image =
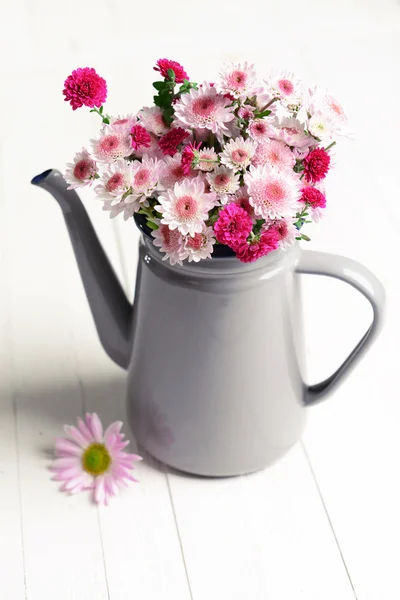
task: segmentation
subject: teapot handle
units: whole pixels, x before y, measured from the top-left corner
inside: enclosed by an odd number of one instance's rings
[[[299,262],[296,268],[296,272],[303,274],[321,275],[336,278],[349,284],[363,294],[371,303],[373,310],[373,320],[369,328],[350,354],[336,371],[330,377],[319,383],[306,387],[304,405],[311,405],[317,402],[333,391],[346,377],[376,339],[382,328],[385,299],[384,289],[377,277],[363,265],[353,260],[340,256],[322,252],[310,251],[302,251]]]

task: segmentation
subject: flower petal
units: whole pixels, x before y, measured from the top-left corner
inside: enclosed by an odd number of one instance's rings
[[[85,421],[79,417],[78,417],[77,421],[78,427],[79,430],[89,443],[93,443],[93,436],[91,431]]]
[[[106,445],[108,445],[110,437],[116,434],[120,434],[120,430],[123,424],[122,421],[116,421],[111,424],[107,428],[104,434],[104,440]]]
[[[70,437],[82,448],[86,448],[89,444],[87,440],[77,428],[73,426],[67,425],[65,425],[64,428],[65,433]]]
[[[82,453],[82,448],[70,440],[63,438],[57,438],[55,444],[56,455],[61,456],[80,456]]]
[[[99,504],[105,504],[106,497],[105,488],[104,476],[99,476],[95,478],[94,498],[95,502]]]
[[[74,467],[80,470],[81,472],[81,466],[79,458],[75,456],[71,456],[73,457],[64,457],[56,458],[53,463],[51,467],[50,466],[51,470],[58,470],[67,468]]]
[[[90,422],[90,428],[94,438],[96,442],[101,443],[103,442],[103,428],[100,419],[96,413],[92,413],[91,415]]]

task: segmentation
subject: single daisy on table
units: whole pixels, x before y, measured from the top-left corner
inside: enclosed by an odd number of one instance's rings
[[[55,446],[56,457],[51,469],[55,474],[53,479],[63,482],[61,490],[73,494],[86,490],[93,490],[93,498],[96,503],[107,505],[110,499],[118,493],[121,484],[127,485],[129,481],[136,481],[131,472],[134,468],[134,463],[141,460],[140,456],[128,453],[124,450],[129,443],[121,432],[122,422],[118,421],[114,422],[103,432],[103,427],[97,413],[87,414],[84,419],[77,418],[77,427],[67,425],[63,427],[68,438],[57,438]]]

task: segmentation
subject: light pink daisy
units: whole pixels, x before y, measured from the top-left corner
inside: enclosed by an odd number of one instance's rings
[[[274,140],[266,139],[258,144],[256,150],[255,154],[252,160],[252,164],[256,166],[262,166],[266,164],[272,166],[277,169],[293,169],[295,162],[295,158],[292,152],[288,146],[282,142]]]
[[[207,148],[200,149],[198,153],[198,159],[197,168],[202,171],[209,172],[213,170],[217,166],[218,162],[218,156],[214,149],[215,148],[211,148],[205,147]]]
[[[137,115],[140,123],[148,132],[152,133],[156,136],[161,136],[165,134],[169,129],[168,125],[165,123],[163,115],[161,108],[155,106],[150,107],[145,107],[140,110]]]
[[[190,178],[192,174],[185,174],[183,167],[181,163],[182,157],[181,153],[177,152],[173,157],[169,156],[165,156],[163,159],[163,165],[162,170],[160,176],[160,183],[162,187],[166,189],[173,188],[176,183],[181,181],[186,178]],[[193,176],[195,174],[192,172]]]
[[[286,217],[284,218],[275,220],[267,223],[267,227],[273,227],[280,234],[279,248],[287,248],[291,246],[299,235],[299,231],[294,225],[292,217]]]
[[[252,119],[249,124],[247,132],[250,138],[258,142],[267,138],[268,138],[268,122],[263,119]]]
[[[307,147],[315,143],[315,140],[305,132],[305,126],[298,120],[294,118],[288,118],[286,117],[279,121],[278,119],[268,124],[268,135],[270,138],[285,142],[289,146],[300,148]]]
[[[216,205],[216,193],[205,193],[204,182],[197,178],[189,180],[187,178],[180,183],[176,183],[173,189],[166,192],[160,195],[159,200],[160,204],[154,208],[162,214],[161,223],[167,225],[173,230],[178,229],[178,231],[184,235],[189,234],[193,236],[197,233],[201,233],[204,227],[204,223],[208,218],[208,211]]]
[[[163,260],[169,260],[171,265],[179,264],[182,265],[182,261],[186,259],[188,255],[188,251],[186,250],[184,237],[177,229],[171,230],[169,226],[158,221],[157,220],[158,229],[151,232],[154,239],[154,245],[160,248],[161,252],[165,253]]]
[[[68,163],[64,178],[69,185],[68,189],[74,189],[86,186],[87,185],[91,185],[98,176],[97,166],[95,161],[91,157],[88,151],[83,147],[80,153],[79,151],[75,156],[72,163]]]
[[[246,120],[250,120],[254,118],[254,115],[255,107],[248,105],[242,105],[238,110],[238,116],[242,119]]]
[[[64,429],[68,438],[57,438],[55,446],[56,458],[50,470],[55,471],[54,479],[63,482],[61,490],[73,494],[88,489],[93,490],[93,498],[96,503],[107,505],[110,498],[117,494],[122,483],[126,486],[128,481],[137,481],[131,474],[135,462],[142,459],[137,455],[128,453],[124,451],[129,442],[124,440],[124,435],[120,431],[123,423],[118,421],[111,424],[104,433],[100,419],[96,413],[91,414],[87,413],[84,420],[78,418],[77,427],[65,425]]]
[[[265,219],[275,219],[284,217],[294,215],[297,209],[297,202],[301,195],[300,190],[301,186],[298,176],[292,171],[280,171],[268,165],[260,167],[250,167],[250,172],[245,174],[245,182],[248,188],[250,203],[254,208],[255,214]]]
[[[149,158],[145,155],[141,161],[135,160],[132,164],[133,177],[132,178],[132,196],[149,198],[157,188],[161,176],[163,165],[162,161],[161,161],[156,158]],[[127,203],[130,201],[128,198]]]
[[[192,236],[189,235],[185,237],[185,247],[188,254],[188,258],[189,262],[198,262],[201,260],[211,258],[215,241],[214,233],[212,227],[206,227],[205,225],[203,231]]]
[[[127,203],[123,200],[118,204],[112,205],[110,200],[104,201],[102,210],[109,213],[111,219],[115,218],[122,213],[125,221],[131,218],[135,213],[139,211],[141,207],[141,202],[135,198],[133,202]]]
[[[182,95],[178,102],[174,106],[176,124],[185,128],[191,128],[206,129],[211,131],[222,140],[222,135],[230,135],[227,124],[235,118],[232,107],[229,107],[231,101],[218,93],[216,88],[205,82],[198,90],[192,89],[187,93]]]
[[[242,137],[238,137],[233,140],[231,140],[226,144],[222,153],[220,156],[221,163],[234,170],[234,171],[245,170],[250,164],[256,149],[256,143],[248,139],[246,140]]]
[[[99,184],[95,187],[95,191],[101,201],[110,201],[112,206],[116,205],[125,200],[132,194],[133,172],[132,163],[129,162],[123,159],[119,159],[107,167],[100,179]]]
[[[240,185],[239,180],[239,175],[235,174],[234,171],[224,166],[220,166],[215,168],[213,172],[207,174],[207,180],[212,191],[218,194],[223,205],[226,200],[226,195],[234,194],[239,188]]]
[[[220,88],[223,93],[230,94],[235,98],[239,98],[243,99],[252,96],[254,92],[256,83],[256,73],[254,69],[254,65],[251,65],[246,62],[242,64],[234,64],[232,63],[224,66],[220,74]]]
[[[96,139],[91,140],[93,150],[93,154],[98,161],[102,163],[110,163],[120,158],[128,157],[132,152],[131,142],[129,134],[125,129],[117,125],[105,125]]]
[[[301,104],[304,96],[304,92],[302,84],[296,79],[292,73],[284,72],[276,74],[272,74],[267,81],[265,81],[267,87],[267,91],[274,97],[279,99],[281,103],[291,111],[296,111]]]

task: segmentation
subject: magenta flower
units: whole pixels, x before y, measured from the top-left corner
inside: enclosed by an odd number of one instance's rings
[[[107,95],[107,85],[105,80],[97,74],[94,68],[85,67],[74,70],[70,76],[65,79],[63,93],[65,100],[69,102],[74,110],[84,105],[91,108],[95,107],[99,107],[105,102]]]
[[[307,182],[311,182],[315,183],[320,181],[320,180],[324,179],[329,169],[330,163],[331,158],[324,148],[316,148],[310,151],[303,161],[305,178]]]
[[[264,230],[261,234],[259,239],[251,242],[245,241],[243,242],[235,248],[236,255],[239,260],[246,263],[253,262],[259,258],[268,254],[272,251],[277,249],[282,236],[276,228],[272,227],[270,229]]]
[[[174,156],[177,150],[180,145],[190,134],[180,127],[176,127],[167,132],[159,141],[159,145],[164,155]]]
[[[195,164],[194,164],[196,157],[198,151],[201,146],[201,143],[196,144],[190,143],[183,149],[182,154],[181,161],[182,169],[185,175],[190,173],[191,169],[195,167]]]
[[[159,59],[156,64],[153,70],[160,72],[164,79],[169,79],[168,74],[168,70],[171,69],[174,71],[176,83],[183,83],[185,79],[189,81],[189,77],[182,66],[178,62],[164,58],[165,59]]]
[[[64,482],[61,489],[71,494],[77,493],[86,489],[93,490],[93,498],[96,503],[107,505],[110,498],[116,495],[121,484],[127,485],[127,481],[137,481],[131,474],[135,462],[141,460],[140,456],[124,452],[124,448],[128,445],[129,441],[124,441],[124,434],[120,433],[122,422],[116,421],[109,426],[104,433],[100,419],[96,413],[91,414],[87,413],[85,419],[77,419],[77,427],[65,425],[64,430],[69,438],[57,438],[55,446],[56,459],[50,470],[55,471],[54,479]]]
[[[145,128],[140,125],[134,125],[131,129],[130,133],[132,142],[132,147],[136,150],[140,148],[140,147],[144,147],[149,148],[151,143],[151,137]]]
[[[246,210],[234,202],[231,202],[224,207],[219,213],[218,219],[214,225],[214,230],[216,238],[220,243],[228,246],[235,250],[239,246],[244,243],[248,243],[246,241],[252,229],[252,219]]]
[[[314,208],[326,208],[326,197],[321,191],[316,188],[311,186],[308,186],[302,189],[302,196],[299,201],[310,204]]]

